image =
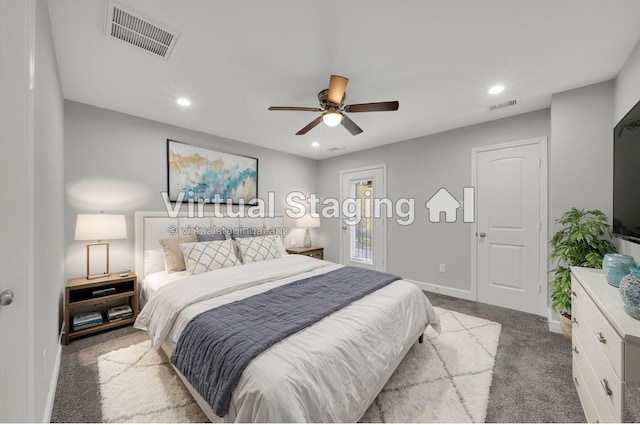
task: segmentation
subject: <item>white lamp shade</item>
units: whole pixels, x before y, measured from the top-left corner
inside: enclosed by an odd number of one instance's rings
[[[296,223],[296,227],[301,228],[315,228],[320,227],[320,222],[319,218],[313,218],[310,214],[306,214],[302,217],[297,219]]]
[[[78,214],[76,222],[75,233],[75,240],[100,240],[123,239],[127,238],[125,215],[111,214]]]

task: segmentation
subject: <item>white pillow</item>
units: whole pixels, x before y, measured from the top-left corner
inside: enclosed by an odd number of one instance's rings
[[[147,250],[144,251],[144,271],[145,277],[150,274],[160,271],[165,271],[164,256],[164,251],[161,247],[157,249]]]
[[[284,247],[283,241],[281,236],[277,235],[276,234],[275,239],[276,247],[280,256],[284,256],[289,255]]]
[[[234,247],[231,240],[226,240],[222,241],[216,241],[189,243],[180,244],[180,247],[184,254],[184,259],[188,275],[198,274],[226,267],[231,267],[238,264],[238,260],[236,256]]]
[[[265,236],[258,236],[250,238],[242,238],[236,240],[241,254],[242,260],[244,264],[276,258],[282,256],[278,248],[278,244],[277,237],[273,235],[269,235]]]

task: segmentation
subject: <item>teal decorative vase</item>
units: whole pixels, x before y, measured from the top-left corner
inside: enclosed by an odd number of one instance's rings
[[[608,283],[613,286],[618,287],[623,277],[630,273],[630,267],[636,265],[633,257],[627,255],[617,254],[606,254],[603,259],[602,267],[604,275]]]
[[[640,268],[634,266],[630,267],[631,273],[623,277],[622,281],[620,283],[619,289],[621,297],[624,303],[624,310],[633,318],[640,320]]]

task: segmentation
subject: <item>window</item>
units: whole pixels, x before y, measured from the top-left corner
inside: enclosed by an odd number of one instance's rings
[[[373,180],[364,180],[360,181],[351,182],[351,197],[356,200],[356,212],[357,224],[350,226],[351,238],[351,243],[350,256],[352,261],[361,262],[369,264],[373,264],[373,240],[374,236],[373,229]]]

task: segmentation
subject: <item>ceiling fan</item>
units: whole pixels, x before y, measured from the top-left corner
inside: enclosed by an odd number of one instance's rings
[[[399,109],[399,101],[394,101],[367,103],[344,105],[346,97],[345,89],[348,82],[348,78],[331,74],[329,88],[318,92],[318,98],[321,108],[313,107],[298,107],[272,106],[267,109],[271,111],[298,111],[321,112],[323,113],[295,134],[298,135],[303,135],[322,122],[331,127],[341,124],[354,136],[364,132],[361,128],[344,113],[352,113],[382,111],[394,111]]]

